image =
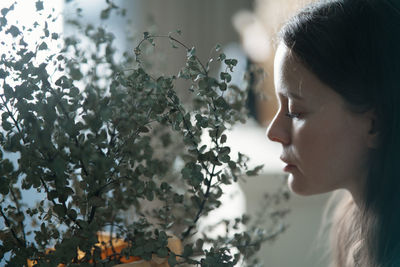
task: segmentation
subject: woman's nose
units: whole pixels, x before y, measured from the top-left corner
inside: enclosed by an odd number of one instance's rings
[[[267,137],[272,141],[281,143],[283,145],[288,145],[290,142],[290,134],[289,129],[290,125],[288,124],[287,117],[284,117],[278,112],[270,124],[267,129]]]

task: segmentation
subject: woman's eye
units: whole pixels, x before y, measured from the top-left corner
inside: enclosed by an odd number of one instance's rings
[[[285,114],[288,118],[292,119],[296,119],[300,117],[300,113],[296,113],[288,112]]]

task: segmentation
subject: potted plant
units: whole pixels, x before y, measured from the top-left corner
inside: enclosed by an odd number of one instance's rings
[[[179,33],[162,36],[146,33],[133,51],[127,51],[121,61],[116,61],[112,35],[101,28],[75,20],[70,21],[90,43],[84,47],[75,36],[64,37],[62,50],[38,61],[38,54],[49,49],[49,43],[62,37],[46,28],[33,50],[24,44],[23,29],[7,24],[7,14],[13,10],[14,4],[1,10],[1,31],[13,36],[15,50],[0,57],[0,77],[3,89],[0,95],[1,118],[0,150],[0,217],[5,227],[0,232],[0,257],[5,258],[6,266],[112,266],[125,263],[166,266],[185,265],[212,266],[257,265],[257,259],[252,259],[262,243],[275,237],[285,228],[276,228],[272,231],[263,231],[256,225],[249,224],[249,217],[245,215],[232,221],[224,221],[227,227],[226,234],[213,238],[204,233],[196,233],[199,219],[221,205],[222,186],[231,184],[248,175],[256,175],[263,166],[247,169],[248,158],[242,154],[232,155],[227,144],[227,129],[236,123],[245,121],[247,93],[229,82],[237,60],[227,59],[217,45],[215,61],[225,65],[226,69],[214,77],[210,71],[211,60],[204,64],[197,58],[195,49],[184,44],[176,37]],[[145,50],[155,44],[156,38],[166,38],[175,46],[187,52],[187,62],[177,75],[154,77],[150,68],[146,68]],[[174,85],[179,78],[189,81],[193,99],[191,105],[182,104]],[[44,197],[39,203],[31,203],[23,198],[23,191],[33,190]],[[102,19],[107,19],[109,12],[125,13],[109,0],[108,6],[101,14]],[[237,229],[239,225],[246,225],[247,230],[231,235],[230,230]],[[19,164],[12,164],[6,153],[17,155]],[[276,202],[286,198],[286,194],[278,192],[274,195]],[[37,12],[43,8],[43,2],[36,1]],[[203,143],[204,136],[208,136],[210,143]]]

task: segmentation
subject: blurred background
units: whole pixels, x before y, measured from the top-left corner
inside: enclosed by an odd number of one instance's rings
[[[106,21],[100,21],[99,12],[107,7],[105,0],[68,1],[54,0],[24,0],[14,19],[20,23],[25,23],[35,19],[30,12],[37,2],[42,2],[49,13],[53,9],[59,12],[59,20],[51,22],[49,26],[61,33],[73,34],[73,29],[65,23],[68,18],[74,16],[77,8],[82,8],[81,17],[89,23],[101,23],[116,36],[115,46],[121,51],[126,50],[133,52],[137,39],[126,40],[126,35],[133,34],[141,37],[144,31],[165,35],[180,29],[182,33],[178,38],[185,44],[196,47],[197,55],[203,62],[207,61],[216,45],[220,44],[227,57],[238,59],[232,82],[239,86],[252,86],[254,90],[249,96],[250,119],[245,123],[232,129],[228,140],[233,152],[240,151],[251,158],[250,166],[265,165],[261,175],[249,178],[233,190],[235,201],[227,201],[217,213],[228,216],[234,216],[243,211],[254,214],[265,193],[272,192],[285,182],[286,176],[282,171],[283,166],[279,160],[280,146],[271,142],[266,138],[265,131],[275,112],[277,105],[274,94],[273,81],[273,61],[277,39],[276,34],[283,22],[300,8],[313,0],[163,0],[137,0],[113,1],[118,5],[126,9],[130,24],[113,15]],[[290,212],[286,219],[289,228],[273,242],[266,244],[259,253],[266,267],[295,267],[327,266],[326,236],[319,236],[322,216],[328,194],[309,197],[292,196],[287,204]],[[172,49],[168,41],[157,41],[155,52],[169,49],[167,55],[157,60],[157,65],[153,66],[156,71],[169,74],[176,74],[183,65],[187,53],[178,49]],[[265,72],[245,83],[242,78],[247,70],[261,67]],[[25,199],[41,199],[37,194],[26,194]],[[2,0],[0,4],[2,8],[15,1]],[[185,95],[185,84],[181,83],[182,94]],[[17,155],[9,155],[16,162]]]

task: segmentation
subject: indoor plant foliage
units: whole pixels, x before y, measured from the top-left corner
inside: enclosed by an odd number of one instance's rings
[[[247,169],[248,158],[241,154],[232,156],[227,145],[226,129],[246,119],[246,92],[230,84],[231,74],[237,62],[217,51],[215,60],[226,66],[226,70],[213,77],[210,73],[210,62],[203,64],[197,57],[194,48],[188,47],[171,34],[164,37],[146,33],[135,49],[125,53],[122,60],[116,61],[112,35],[101,27],[80,24],[79,19],[70,21],[89,42],[85,46],[73,37],[65,37],[63,50],[37,63],[37,54],[48,49],[48,43],[62,37],[45,29],[35,48],[31,49],[24,44],[22,30],[15,25],[7,25],[7,12],[12,12],[12,7],[2,10],[1,31],[14,36],[14,52],[1,55],[0,76],[3,90],[1,94],[0,170],[1,216],[5,228],[0,231],[0,256],[9,255],[8,266],[23,266],[29,259],[39,266],[55,266],[59,264],[112,266],[121,262],[121,258],[139,257],[149,261],[155,256],[168,259],[168,265],[233,266],[241,260],[241,265],[257,265],[257,260],[252,258],[262,243],[273,238],[282,231],[279,220],[275,220],[269,232],[248,224],[248,216],[222,222],[228,226],[226,235],[213,238],[204,233],[196,233],[198,220],[212,210],[220,206],[221,186],[233,183],[247,175],[255,175],[261,168]],[[154,44],[156,38],[167,38],[174,46],[187,51],[187,63],[176,76],[153,76],[148,68],[144,67],[142,51]],[[97,235],[101,231],[125,241],[126,247],[119,253],[111,253],[104,259]],[[183,105],[175,90],[176,79],[184,79],[190,82],[194,100],[191,105]],[[37,204],[23,201],[23,190],[35,190],[45,198]],[[180,254],[168,247],[168,236],[176,236],[184,246]],[[108,8],[100,14],[105,21],[111,11],[123,15],[124,11],[108,0]],[[17,167],[2,152],[15,153],[19,156]],[[237,229],[239,225],[246,225],[246,231],[230,235],[230,230]],[[277,202],[287,196],[280,191],[271,197]],[[278,211],[273,213],[274,218],[281,218],[283,213]],[[211,139],[206,144],[201,140],[205,134]],[[39,0],[36,4],[39,13],[43,7]],[[127,219],[128,212],[133,213],[132,218]]]

